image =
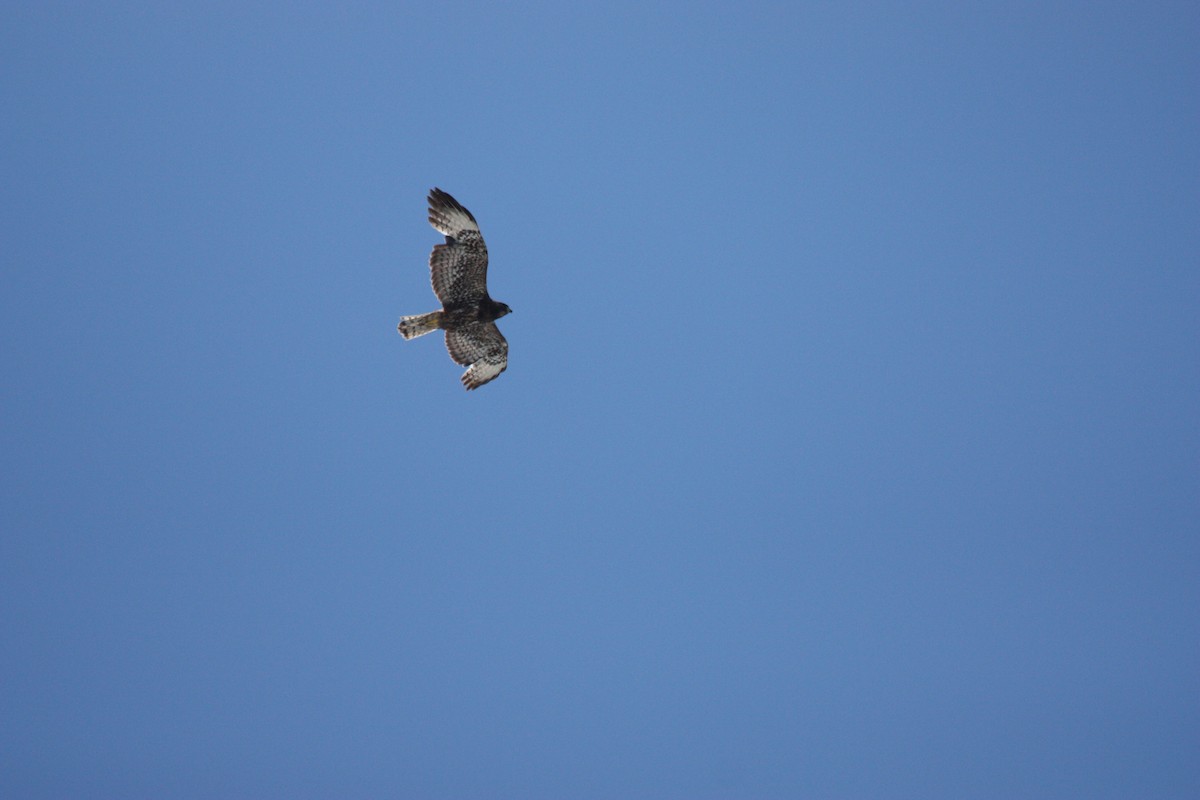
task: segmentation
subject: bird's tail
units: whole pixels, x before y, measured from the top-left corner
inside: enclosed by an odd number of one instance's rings
[[[430,333],[438,329],[442,316],[441,310],[419,315],[401,317],[398,327],[399,333],[406,339],[410,339]]]

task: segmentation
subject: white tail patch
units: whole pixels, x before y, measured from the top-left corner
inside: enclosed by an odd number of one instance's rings
[[[436,311],[425,314],[401,317],[398,327],[399,333],[406,339],[412,339],[438,330],[442,312]]]

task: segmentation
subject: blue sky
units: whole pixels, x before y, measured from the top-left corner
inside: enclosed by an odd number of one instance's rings
[[[1193,3],[473,4],[30,4],[6,9],[0,31],[0,332],[0,793],[6,797],[307,798],[1013,798],[1195,797],[1200,790],[1200,320],[1200,12]],[[490,244],[492,294],[515,309],[500,325],[512,346],[508,372],[469,395],[436,336],[405,343],[394,331],[398,316],[432,310],[424,196],[436,184],[473,210]]]

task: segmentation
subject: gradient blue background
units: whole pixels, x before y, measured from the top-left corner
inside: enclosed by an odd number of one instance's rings
[[[122,797],[189,798],[1196,798],[1200,781],[1200,5],[1181,3],[1004,3],[469,3],[8,5],[0,29],[2,272],[0,279],[0,794],[7,798]],[[511,304],[509,372],[469,395],[436,336],[406,343],[394,331],[399,315],[432,310],[424,195],[435,184],[455,194],[480,220],[492,253],[492,295]]]

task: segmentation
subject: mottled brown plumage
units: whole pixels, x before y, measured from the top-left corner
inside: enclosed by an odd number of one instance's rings
[[[435,187],[428,195],[430,224],[445,236],[447,242],[435,246],[430,256],[431,281],[434,293],[443,305],[442,310],[421,315],[402,317],[397,330],[408,340],[439,329],[446,330],[446,348],[455,362],[468,368],[461,378],[466,389],[472,390],[496,378],[507,368],[508,344],[494,322],[511,311],[507,305],[492,300],[487,289],[488,250],[473,215],[446,192]]]

